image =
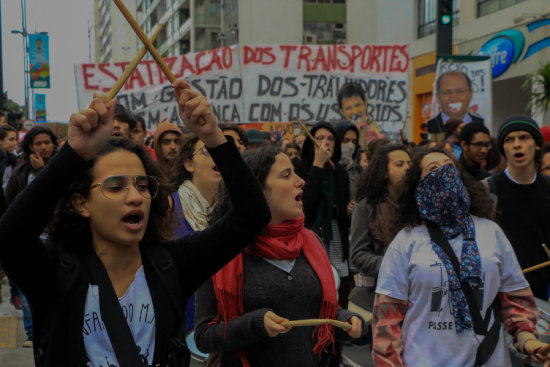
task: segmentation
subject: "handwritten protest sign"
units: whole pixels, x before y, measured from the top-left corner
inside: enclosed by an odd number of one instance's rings
[[[379,123],[386,134],[393,135],[398,133],[406,117],[409,60],[408,45],[403,44],[387,45],[354,45],[246,45],[226,47],[178,56],[165,58],[167,64],[177,78],[183,78],[209,99],[219,120],[228,122],[243,123],[291,121],[296,117],[305,122],[341,120],[336,98],[338,90],[345,82],[359,82],[365,90],[369,101],[368,112]],[[175,100],[172,89],[166,78],[153,60],[143,60],[130,77],[117,97],[117,101],[145,118],[148,129],[152,130],[164,118],[178,122]],[[107,92],[125,68],[129,62],[75,64],[75,73],[79,104],[81,108],[87,106],[96,91]]]

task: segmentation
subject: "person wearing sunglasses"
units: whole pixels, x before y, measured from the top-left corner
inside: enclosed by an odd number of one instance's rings
[[[27,296],[33,313],[35,363],[41,366],[184,366],[188,355],[182,336],[183,311],[188,297],[202,284],[242,250],[270,220],[270,213],[261,189],[252,173],[244,163],[235,145],[227,142],[205,97],[194,91],[181,79],[172,84],[178,104],[179,114],[185,125],[203,141],[223,175],[235,205],[222,219],[207,229],[192,236],[171,240],[168,192],[157,167],[143,148],[126,139],[108,139],[112,129],[115,101],[97,93],[89,106],[70,117],[67,143],[37,178],[17,198],[0,221],[0,263],[8,275]],[[53,216],[49,229],[49,241],[44,247],[37,239]]]
[[[489,131],[482,123],[471,122],[463,127],[460,134],[460,144],[462,152],[459,158],[459,162],[462,168],[473,177],[478,180],[482,180],[490,176],[490,174],[482,165],[486,159],[490,149],[493,148]]]

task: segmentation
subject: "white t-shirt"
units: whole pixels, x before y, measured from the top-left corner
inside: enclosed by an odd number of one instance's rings
[[[407,366],[419,366],[426,367],[435,366],[460,367],[473,365],[477,348],[484,336],[475,336],[472,329],[457,333],[454,326],[454,318],[450,309],[450,294],[446,269],[434,251],[425,226],[418,226],[409,231],[401,230],[389,246],[381,265],[377,284],[376,293],[408,301],[408,307],[402,327],[402,337],[404,344],[404,361]],[[474,217],[477,243],[481,258],[482,279],[484,284],[483,295],[483,316],[498,292],[511,292],[529,287],[522,273],[513,250],[508,240],[498,225],[491,221]],[[504,328],[501,328],[498,345],[486,366],[509,366],[510,362],[504,335]],[[449,241],[458,259],[461,259],[463,236],[461,235]]]
[[[152,365],[155,343],[155,315],[152,300],[142,267],[136,272],[135,278],[124,295],[118,299],[130,328],[136,344],[141,350],[140,355],[148,366]],[[83,335],[85,347],[88,359],[87,366],[92,367],[118,367],[118,363],[107,332],[101,317],[98,286],[90,284],[86,299]]]

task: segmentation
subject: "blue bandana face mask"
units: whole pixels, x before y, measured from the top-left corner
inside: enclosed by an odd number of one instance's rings
[[[460,332],[466,329],[472,329],[473,324],[465,296],[462,290],[461,281],[468,281],[473,287],[481,285],[481,260],[475,237],[475,228],[473,220],[469,213],[470,199],[467,191],[461,179],[458,169],[453,165],[447,164],[428,174],[420,180],[415,193],[416,202],[421,218],[432,221],[439,226],[447,238],[451,239],[463,234],[463,244],[460,259],[460,279],[455,272],[450,260],[446,254],[435,242],[431,241],[434,251],[445,266],[449,280],[450,295],[456,331]]]

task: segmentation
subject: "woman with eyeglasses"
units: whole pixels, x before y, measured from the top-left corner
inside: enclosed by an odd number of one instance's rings
[[[456,168],[451,154],[433,147],[416,154],[406,175],[396,222],[402,229],[389,245],[381,264],[377,283],[374,307],[373,342],[373,358],[376,366],[511,366],[504,328],[513,336],[514,345],[520,353],[528,354],[532,362],[550,364],[550,356],[538,352],[547,345],[539,341],[536,326],[538,312],[532,292],[523,275],[511,245],[499,226],[489,219],[493,216],[491,202],[482,184]]]
[[[347,308],[348,296],[353,284],[353,280],[349,268],[349,241],[348,236],[350,221],[347,212],[347,207],[350,202],[349,178],[345,168],[339,164],[341,153],[341,147],[334,129],[329,122],[319,122],[312,127],[310,131],[315,140],[316,144],[310,139],[305,139],[301,153],[301,160],[297,159],[292,160],[298,175],[305,180],[303,200],[306,227],[317,233],[323,241],[332,265],[335,267],[341,280],[339,291],[339,301],[342,308]],[[335,164],[333,169],[330,164],[329,159]]]
[[[89,108],[71,115],[67,143],[45,169],[14,202],[0,222],[0,262],[8,275],[28,297],[35,323],[34,346],[36,364],[42,366],[99,366],[107,364],[117,366],[181,366],[188,352],[182,342],[181,328],[186,300],[200,285],[237,254],[270,220],[269,210],[256,179],[244,163],[235,145],[227,142],[205,97],[192,90],[186,82],[178,80],[173,85],[180,116],[188,128],[204,141],[224,178],[235,203],[234,209],[219,221],[204,231],[172,241],[168,217],[168,194],[156,167],[147,152],[129,140],[119,139],[108,140],[112,129],[115,101],[108,101],[104,95],[96,95]],[[44,246],[38,241],[38,236],[54,214],[49,228],[50,242]]]
[[[302,197],[304,182],[295,172],[289,157],[276,147],[267,145],[244,153],[243,158],[255,174],[263,189],[271,214],[271,222],[243,251],[197,291],[195,340],[202,351],[216,354],[220,367],[235,366],[293,366],[310,367],[328,366],[328,360],[340,362],[334,346],[335,341],[349,341],[362,335],[364,330],[363,323],[357,315],[338,307],[335,282],[330,262],[322,245],[314,233],[304,227]],[[281,324],[288,320],[314,319],[335,319],[350,323],[353,328],[345,331],[330,325],[292,327]],[[221,200],[216,204],[213,214],[214,219],[230,209],[227,193],[222,191]],[[210,362],[215,363],[211,353]]]

